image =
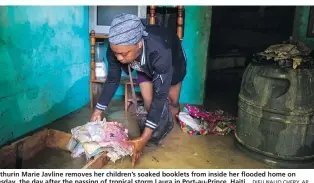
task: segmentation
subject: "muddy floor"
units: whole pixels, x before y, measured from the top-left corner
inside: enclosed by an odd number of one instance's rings
[[[45,148],[34,157],[28,160],[24,161],[23,160],[22,168],[27,169],[76,169],[84,167],[86,163],[86,159],[82,156],[83,157],[73,159],[70,153],[62,150],[58,149]]]
[[[169,135],[164,140],[160,147],[152,146],[146,147],[143,154],[137,164],[135,168],[162,168],[166,169],[183,168],[226,168],[230,169],[237,168],[269,168],[264,164],[246,156],[233,147],[233,141],[231,136],[214,136],[210,135],[206,136],[189,136],[181,131],[177,122],[175,127]],[[122,101],[113,101],[110,105],[105,115],[108,120],[117,120],[123,122],[129,130],[130,139],[139,136],[139,131],[133,116],[129,115],[125,116],[124,114]],[[72,128],[87,122],[90,116],[90,111],[87,105],[69,115],[54,122],[48,127],[68,132]],[[105,168],[109,168],[113,169],[118,168],[131,168],[131,158],[128,157],[115,163],[110,162]],[[60,166],[72,167],[68,164],[63,165],[60,160]],[[54,165],[58,160],[54,159]],[[73,164],[78,163],[73,160]]]

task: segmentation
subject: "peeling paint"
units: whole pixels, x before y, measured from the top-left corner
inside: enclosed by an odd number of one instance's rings
[[[90,56],[88,24],[88,7],[78,6],[48,6],[12,6],[8,7],[0,7],[0,35],[1,39],[0,44],[0,82],[1,86],[0,95],[0,125],[4,126],[0,131],[0,136],[3,140],[0,142],[0,146],[23,135],[28,132],[34,130],[79,108],[88,103],[89,99],[89,89],[88,85]],[[2,22],[8,22],[3,25]]]
[[[6,16],[8,13],[8,7],[2,7],[0,13],[0,25],[4,27],[7,27],[9,25],[9,21],[7,16]]]
[[[208,46],[210,35],[212,7],[208,6],[185,6],[185,31],[183,41],[183,48],[185,49],[187,60],[187,74],[183,82],[182,87],[180,98],[180,103],[203,104],[204,96],[205,84],[206,76],[207,54]]]

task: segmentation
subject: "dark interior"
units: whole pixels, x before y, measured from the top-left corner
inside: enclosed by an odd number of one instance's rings
[[[205,103],[208,108],[220,108],[229,112],[235,116],[237,113],[237,100],[240,89],[242,75],[246,66],[251,61],[252,53],[261,52],[271,45],[280,43],[292,36],[295,7],[293,6],[214,6],[212,10],[212,23],[209,44],[209,49],[207,69],[207,77],[205,97]],[[213,66],[225,58],[233,59],[242,58],[245,62],[242,64],[235,64],[228,67],[218,68]]]
[[[163,6],[165,7],[159,7],[155,9],[155,12],[156,24],[162,27],[168,28],[168,30],[170,30],[176,33],[177,31],[177,23],[178,11],[177,7],[169,7]],[[148,15],[147,13],[147,18],[145,23],[148,24],[149,22],[149,13]],[[150,11],[150,6],[148,6],[147,10],[148,14]],[[183,20],[185,16],[185,12],[183,7]],[[184,35],[184,31],[183,32],[183,37]],[[183,28],[184,29],[184,25]]]
[[[295,10],[295,6],[212,6],[212,15],[210,36],[208,50],[207,76],[204,103],[207,109],[222,109],[234,115],[237,115],[237,101],[243,73],[245,68],[252,59],[252,55],[257,52],[261,52],[271,45],[280,43],[292,36]],[[177,32],[177,7],[160,7],[155,9],[156,17],[156,24],[168,28],[172,31]],[[236,64],[218,63],[227,58],[232,62],[233,59],[242,59],[244,63]],[[150,23],[148,17],[143,23]],[[223,68],[215,67],[218,64],[223,65]],[[148,16],[149,17],[150,7],[147,8]],[[183,10],[183,17],[185,16]]]

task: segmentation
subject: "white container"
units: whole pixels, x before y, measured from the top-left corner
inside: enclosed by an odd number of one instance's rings
[[[179,120],[189,126],[193,129],[197,131],[200,131],[201,130],[201,126],[200,121],[199,119],[192,118],[189,113],[185,112],[180,112],[178,116]]]
[[[96,75],[96,79],[99,80],[105,80],[107,76],[107,72],[106,67],[103,61],[102,62],[98,62],[94,63],[96,64],[96,70],[95,68]]]
[[[100,62],[104,60],[104,43],[102,42],[96,42],[95,47],[95,60],[96,62]]]
[[[107,76],[106,64],[105,66],[104,62],[104,43],[102,42],[97,42],[95,46],[95,71],[96,79],[99,80],[105,80]]]

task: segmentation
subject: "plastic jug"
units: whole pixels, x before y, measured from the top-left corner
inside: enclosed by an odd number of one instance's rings
[[[99,80],[105,80],[107,76],[107,72],[105,63],[104,62],[104,43],[102,42],[97,42],[95,46],[96,53],[95,54],[95,63],[96,69],[95,67],[96,79]]]
[[[96,70],[95,68],[96,75],[96,79],[99,80],[105,80],[107,76],[106,66],[105,65],[104,61],[100,62],[96,62]]]

